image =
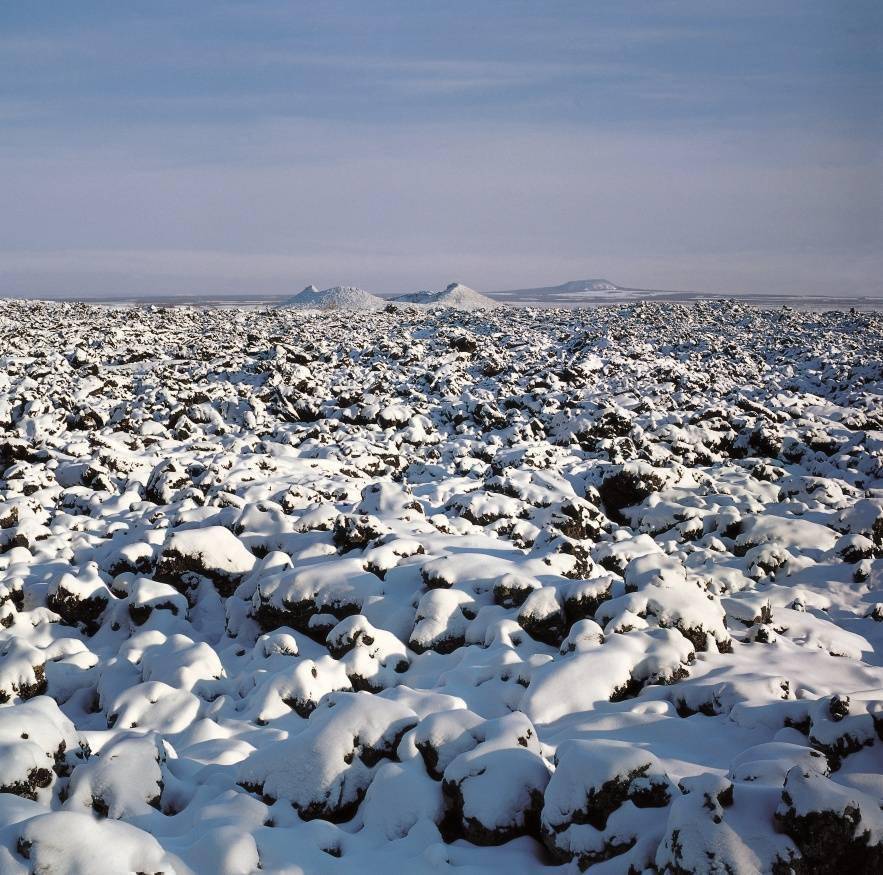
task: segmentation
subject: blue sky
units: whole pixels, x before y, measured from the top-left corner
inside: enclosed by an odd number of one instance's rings
[[[5,2],[0,7],[0,294],[272,293],[347,282],[381,292],[440,287],[454,278],[484,290],[543,285],[596,275],[642,287],[883,295],[883,3],[867,2],[455,2],[95,2],[59,3]]]

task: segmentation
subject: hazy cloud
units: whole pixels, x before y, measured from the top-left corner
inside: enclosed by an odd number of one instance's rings
[[[84,2],[78,15],[46,17],[5,6],[0,51],[0,169],[6,206],[0,215],[0,293],[270,292],[347,281],[390,292],[435,285],[457,278],[486,289],[551,283],[600,274],[627,285],[737,290],[881,293],[881,181],[880,61],[867,49],[880,24],[871,4],[857,4],[839,18],[820,4],[787,4],[778,15],[758,5],[648,4],[638,19],[605,4],[462,4],[440,11],[436,5],[320,6],[298,15],[289,4],[157,4],[138,8]]]

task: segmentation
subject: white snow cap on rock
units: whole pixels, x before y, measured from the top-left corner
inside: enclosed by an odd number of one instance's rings
[[[207,575],[218,574],[233,576],[241,575],[251,571],[255,563],[255,558],[232,532],[222,526],[207,526],[209,527],[178,530],[171,533],[164,551],[164,558],[173,555],[185,563],[193,564],[197,570],[204,571]]]

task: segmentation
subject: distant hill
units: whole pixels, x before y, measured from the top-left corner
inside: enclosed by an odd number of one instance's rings
[[[338,286],[319,291],[315,286],[310,285],[296,295],[282,302],[277,306],[285,308],[332,309],[375,309],[384,306],[385,301],[358,287]]]
[[[603,278],[595,278],[571,281],[555,286],[510,290],[493,293],[501,295],[512,296],[516,295],[528,297],[536,297],[566,295],[583,293],[610,292],[617,291],[623,288]]]
[[[392,297],[391,301],[399,303],[408,303],[431,307],[450,307],[455,309],[468,310],[490,308],[499,306],[498,302],[458,282],[452,282],[441,292],[424,291]]]

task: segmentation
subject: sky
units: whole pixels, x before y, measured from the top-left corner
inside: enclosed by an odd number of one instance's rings
[[[0,295],[280,294],[306,286],[358,285],[381,294],[439,288],[456,279],[482,291],[542,286],[593,276],[638,288],[842,295],[883,295],[883,6],[878,0],[575,2],[376,0],[366,2],[78,1],[5,0],[0,6]]]

